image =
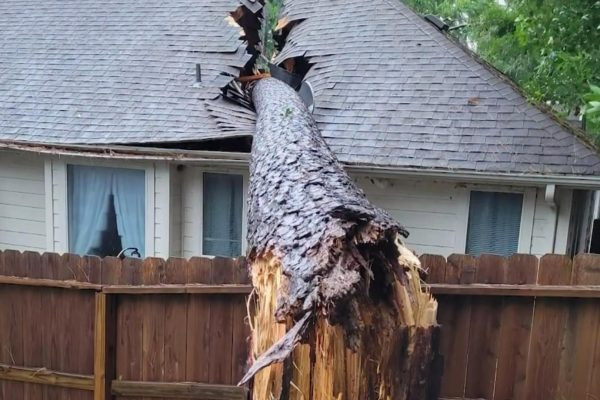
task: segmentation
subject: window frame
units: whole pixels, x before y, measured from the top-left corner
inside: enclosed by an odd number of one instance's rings
[[[66,157],[58,159],[54,158],[46,161],[46,187],[52,187],[51,191],[46,194],[47,213],[51,220],[47,223],[53,227],[46,232],[52,236],[47,240],[49,250],[60,253],[69,253],[69,234],[68,230],[69,222],[68,186],[67,169],[68,165],[79,166],[104,167],[122,169],[144,170],[145,181],[145,257],[155,256],[154,226],[155,222],[155,168],[153,164],[145,163],[133,163],[122,160],[87,159],[72,157]]]
[[[190,166],[185,169],[182,184],[184,189],[182,195],[182,221],[181,225],[182,249],[182,257],[187,258],[198,256],[210,258],[218,257],[213,255],[204,254],[203,243],[203,233],[204,223],[203,219],[204,197],[204,181],[203,177],[205,172],[212,173],[241,175],[243,188],[242,221],[241,255],[245,255],[247,250],[247,217],[248,213],[247,206],[249,178],[249,173],[247,169],[239,168],[229,168],[225,167],[200,165],[202,166]]]
[[[465,187],[464,198],[464,202],[465,206],[461,213],[461,218],[462,222],[460,242],[457,246],[460,252],[466,254],[469,217],[471,192],[476,191],[482,192],[505,193],[520,194],[523,196],[517,252],[523,254],[529,254],[531,250],[532,239],[536,201],[536,188],[505,187],[501,187],[482,185],[469,185]]]
[[[240,256],[245,254],[246,249],[245,248],[246,229],[245,222],[245,205],[247,196],[246,187],[246,179],[243,174],[234,173],[230,173],[210,171],[202,171],[202,206],[201,243],[200,245],[202,256],[216,257],[218,256],[212,255],[204,254],[204,244],[205,240],[204,235],[204,189],[205,191],[204,183],[204,175],[207,173],[218,175],[218,174],[225,175],[234,176],[238,176],[242,178],[242,208],[241,219],[242,217],[241,226],[240,249]]]

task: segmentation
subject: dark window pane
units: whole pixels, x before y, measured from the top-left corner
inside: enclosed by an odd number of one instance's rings
[[[523,199],[523,194],[473,191],[470,197],[469,217],[467,239],[467,254],[478,255],[485,253],[509,256],[518,251],[518,247]]]
[[[235,257],[241,255],[242,225],[243,195],[243,177],[239,175],[212,173],[203,173],[204,186],[203,191],[203,254],[209,255]]]

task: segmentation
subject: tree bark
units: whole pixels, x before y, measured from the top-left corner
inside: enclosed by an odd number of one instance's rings
[[[416,400],[429,398],[428,390],[439,377],[430,377],[432,364],[437,354],[436,302],[421,286],[419,259],[401,243],[408,232],[385,211],[372,205],[347,174],[321,136],[313,117],[293,90],[282,82],[269,78],[256,82],[252,95],[257,115],[256,131],[252,148],[248,234],[251,273],[255,290],[252,320],[254,362],[242,383],[254,377],[254,399],[281,398],[283,388],[290,388],[283,397],[291,399],[407,399]],[[281,362],[292,361],[292,382],[283,382],[284,370]]]

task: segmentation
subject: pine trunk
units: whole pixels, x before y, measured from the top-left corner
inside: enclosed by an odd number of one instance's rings
[[[365,399],[417,400],[436,398],[440,375],[437,345],[436,301],[422,288],[420,261],[402,244],[407,231],[384,211],[370,204],[363,192],[354,184],[323,139],[312,116],[295,92],[282,82],[270,78],[259,81],[253,89],[252,96],[257,114],[256,132],[252,149],[248,238],[252,279],[255,288],[252,306],[252,349],[255,360],[243,382],[253,378],[253,399],[342,400]]]

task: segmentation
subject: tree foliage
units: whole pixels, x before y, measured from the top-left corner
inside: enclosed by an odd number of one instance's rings
[[[600,84],[600,1],[592,0],[402,0],[420,14],[433,14],[441,17],[451,26],[463,26],[450,32],[522,87],[530,98],[551,105],[554,110],[564,115],[580,115],[587,106],[591,84]],[[587,124],[588,130],[594,131],[597,142],[600,136],[599,125],[593,119]],[[594,118],[593,114],[587,113],[588,118]]]
[[[283,0],[266,0],[264,3],[262,20],[260,34],[261,43],[259,49],[262,56],[259,60],[258,64],[261,69],[268,70],[268,66],[267,63],[273,60],[277,53],[274,35],[274,31],[278,21],[279,15],[283,6]]]
[[[584,98],[586,102],[586,106],[584,108],[584,115],[586,116],[586,120],[592,131],[596,132],[600,132],[600,87],[591,84],[590,88],[590,92],[585,95]]]

